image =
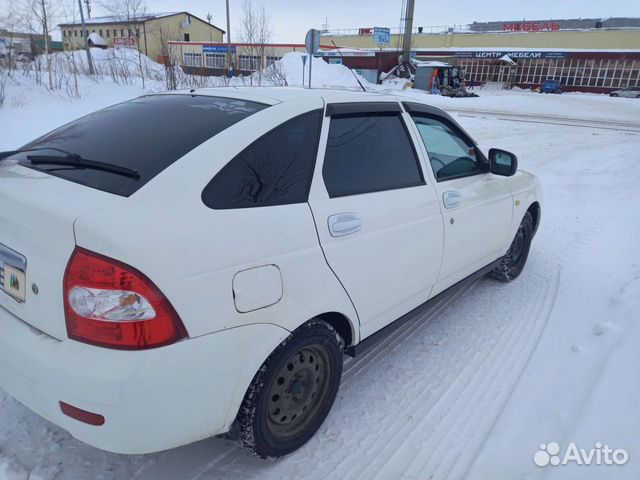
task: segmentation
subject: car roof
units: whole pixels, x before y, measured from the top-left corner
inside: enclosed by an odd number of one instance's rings
[[[272,105],[279,103],[318,98],[323,99],[326,103],[339,102],[362,102],[371,101],[375,102],[388,101],[402,101],[401,96],[385,93],[367,92],[347,90],[319,89],[312,89],[297,87],[222,87],[218,88],[200,88],[180,91],[164,92],[164,94],[183,94],[216,96],[257,102]]]

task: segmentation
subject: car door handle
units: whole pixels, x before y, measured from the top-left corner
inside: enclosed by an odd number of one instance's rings
[[[443,193],[443,201],[445,208],[453,208],[457,206],[461,203],[461,196],[459,192],[455,191],[447,191]]]
[[[328,226],[331,236],[338,237],[349,235],[360,231],[362,227],[362,219],[358,214],[350,212],[341,213],[332,215],[328,218]]]

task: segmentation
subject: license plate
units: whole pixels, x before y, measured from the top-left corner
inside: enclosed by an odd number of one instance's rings
[[[24,271],[23,271],[6,264],[4,266],[4,275],[3,288],[5,292],[20,302],[25,302],[26,298],[26,276]]]

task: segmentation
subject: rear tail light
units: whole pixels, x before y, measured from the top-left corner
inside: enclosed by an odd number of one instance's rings
[[[179,317],[167,299],[147,277],[137,270],[123,263],[87,250],[76,247],[67,266],[64,281],[64,299],[67,330],[69,338],[82,342],[115,349],[139,350],[159,347],[174,343],[187,337],[187,332]]]

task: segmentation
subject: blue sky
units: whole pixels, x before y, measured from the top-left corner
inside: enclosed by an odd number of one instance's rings
[[[640,0],[537,0],[526,2],[515,0],[493,0],[489,1],[467,0],[442,1],[428,0],[416,0],[415,26],[466,24],[477,21],[529,19],[533,20],[570,18],[617,17],[623,16],[640,17]],[[327,20],[330,29],[340,29],[379,26],[384,27],[397,27],[400,21],[402,0],[389,0],[383,1],[367,0],[252,0],[257,5],[264,4],[271,16],[274,42],[303,42],[306,31],[310,28],[320,28]],[[186,11],[203,18],[210,12],[213,17],[212,23],[226,30],[225,0],[146,0],[148,12]],[[232,40],[238,40],[236,34],[244,0],[230,0],[231,14]],[[0,16],[10,3],[16,3],[16,0],[0,0]],[[99,0],[92,0],[94,17],[104,13],[97,4]]]

